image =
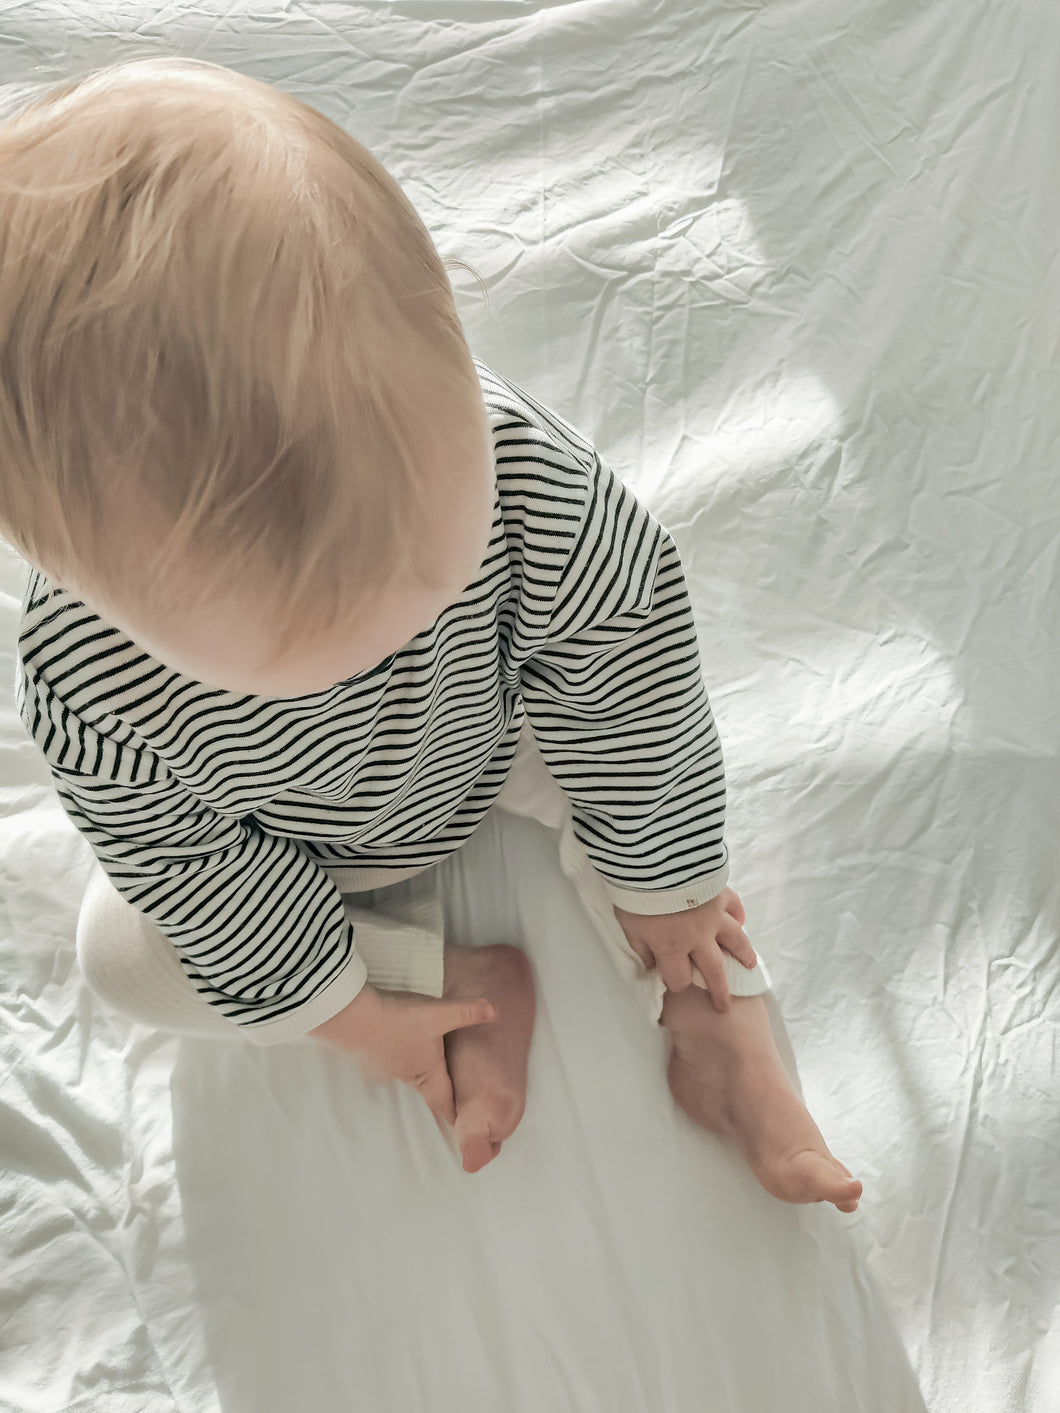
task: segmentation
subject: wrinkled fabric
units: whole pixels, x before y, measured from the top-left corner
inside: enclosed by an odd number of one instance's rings
[[[728,777],[731,878],[766,957],[808,1105],[834,1152],[866,1185],[858,1213],[780,1204],[759,1189],[738,1154],[687,1124],[668,1099],[665,1031],[651,1027],[598,943],[545,825],[500,810],[448,867],[447,925],[476,942],[513,941],[531,953],[540,996],[526,1115],[496,1161],[471,1178],[459,1171],[421,1100],[307,1046],[256,1050],[132,1027],[95,1002],[75,963],[74,926],[91,859],[61,811],[10,705],[0,703],[0,1308],[0,1408],[118,1413],[362,1408],[671,1413],[912,1407],[903,1347],[932,1413],[1050,1413],[1060,1402],[1057,1044],[1060,782],[1057,754],[1060,383],[1056,348],[1060,30],[1048,0],[750,6],[688,0],[548,3],[182,3],[43,0],[4,13],[2,79],[50,78],[132,52],[192,53],[280,84],[345,124],[400,180],[446,256],[470,260],[490,289],[452,271],[472,349],[581,429],[675,535],[687,571]],[[9,681],[22,568],[10,563],[0,604]]]

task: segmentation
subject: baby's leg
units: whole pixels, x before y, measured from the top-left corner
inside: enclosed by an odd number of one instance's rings
[[[525,1109],[528,1058],[535,1013],[535,997],[531,966],[525,954],[512,946],[501,944],[481,947],[445,946],[443,996],[457,998],[486,996],[496,1006],[497,1018],[493,1023],[453,1031],[444,1038],[446,1059],[453,1085],[456,1113],[455,1129],[466,1173],[476,1173],[499,1153],[502,1141],[514,1132]]]
[[[182,1034],[222,1038],[246,1043],[246,1032],[208,1003],[198,992],[182,968],[177,951],[154,922],[120,895],[97,860],[90,873],[76,924],[76,947],[79,964],[88,989],[125,1017],[151,1027]]]
[[[732,996],[728,1013],[717,1012],[705,991],[691,986],[681,993],[666,992],[661,1020],[674,1037],[668,1081],[677,1103],[695,1122],[738,1143],[760,1183],[775,1197],[797,1203],[828,1201],[847,1213],[856,1209],[863,1187],[832,1154],[792,1082],[776,1045],[763,996]]]

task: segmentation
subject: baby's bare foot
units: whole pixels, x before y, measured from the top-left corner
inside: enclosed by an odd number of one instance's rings
[[[497,1155],[503,1142],[516,1128],[525,1109],[528,1057],[535,1012],[535,997],[531,966],[525,954],[512,946],[501,944],[483,947],[445,947],[443,996],[459,999],[486,996],[494,1004],[498,1017],[491,1023],[450,1032],[444,1039],[446,1059],[452,1081],[456,1110],[455,1129],[466,1173],[476,1173]]]
[[[674,1036],[668,1078],[676,1103],[697,1123],[738,1143],[761,1185],[775,1197],[794,1203],[829,1201],[845,1212],[855,1211],[863,1188],[830,1153],[817,1126],[793,1088],[774,1041],[763,997],[731,997],[729,1012],[717,1012],[705,991],[691,986],[681,993],[666,992],[661,1020]]]

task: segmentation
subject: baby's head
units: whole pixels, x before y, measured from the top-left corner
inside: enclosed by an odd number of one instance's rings
[[[137,59],[31,91],[0,124],[0,533],[47,576],[168,665],[210,685],[264,696],[318,691],[372,666],[425,628],[474,578],[488,546],[494,501],[493,449],[486,409],[444,265],[427,231],[397,184],[364,147],[319,112],[279,90],[214,64],[182,59]]]

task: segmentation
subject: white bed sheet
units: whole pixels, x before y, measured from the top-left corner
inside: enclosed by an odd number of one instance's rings
[[[668,1109],[662,1036],[644,1033],[607,961],[587,943],[543,826],[498,813],[446,867],[450,915],[477,940],[519,940],[534,957],[541,995],[527,1116],[496,1162],[472,1178],[455,1170],[414,1094],[370,1085],[339,1058],[300,1047],[265,1050],[170,1038],[128,1025],[92,1000],[76,970],[73,926],[89,860],[8,700],[0,700],[0,1408],[29,1413],[307,1410],[671,1413],[802,1408],[807,1389],[777,1391],[794,1347],[821,1353],[819,1409],[905,1409],[854,1385],[889,1368],[900,1389],[903,1342],[931,1413],[1052,1413],[1060,1403],[1057,1024],[1060,821],[1057,449],[1060,445],[1058,190],[1060,23],[1051,0],[753,4],[675,2],[151,4],[38,0],[0,13],[0,83],[51,77],[130,53],[182,53],[227,64],[291,90],[351,129],[400,179],[446,255],[469,258],[490,285],[489,307],[460,271],[454,277],[472,349],[586,433],[672,530],[685,560],[730,776],[729,843],[752,938],[768,959],[809,1104],[833,1149],[866,1184],[858,1213],[784,1206],[763,1195],[730,1152]],[[0,620],[9,683],[23,569],[6,559]]]

